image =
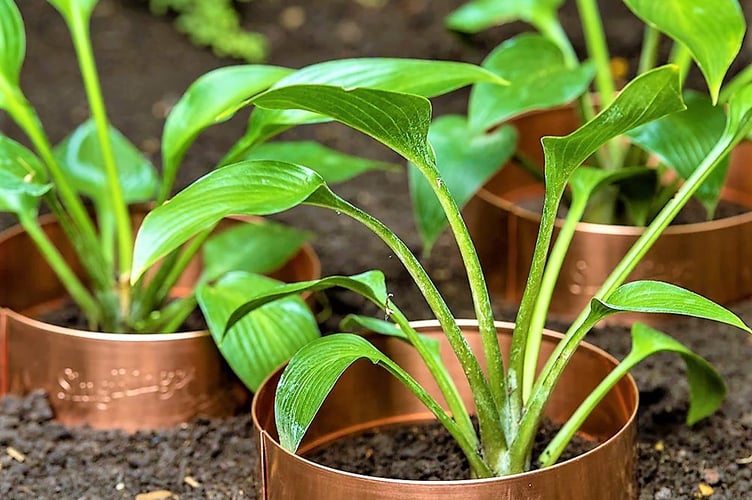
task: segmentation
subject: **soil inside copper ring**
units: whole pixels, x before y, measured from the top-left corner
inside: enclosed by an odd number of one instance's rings
[[[423,424],[395,426],[374,429],[363,433],[346,437],[306,454],[305,458],[322,465],[344,471],[375,477],[411,480],[462,480],[470,478],[468,462],[458,446],[446,429],[437,422]],[[533,451],[533,457],[538,457],[547,444],[552,439],[559,427],[545,419],[538,433]],[[560,461],[575,457],[594,448],[598,443],[576,436],[566,449]]]

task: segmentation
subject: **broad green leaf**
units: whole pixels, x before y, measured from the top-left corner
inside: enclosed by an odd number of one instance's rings
[[[636,363],[658,352],[673,352],[681,355],[686,365],[689,386],[690,406],[686,419],[688,424],[691,425],[715,412],[720,406],[726,394],[726,386],[721,376],[710,363],[667,335],[641,323],[636,323],[631,330],[633,342],[632,350],[628,357]]]
[[[277,389],[275,401],[275,419],[281,446],[289,451],[294,452],[298,447],[317,412],[343,372],[357,360],[366,359],[385,368],[413,390],[419,387],[404,371],[366,340],[360,336],[340,333],[323,337],[307,344],[295,354],[281,376]]]
[[[40,160],[30,151],[20,144],[5,136],[0,135],[0,212],[10,212],[16,214],[24,213],[30,216],[35,216],[40,198],[53,187],[47,183],[45,170]]]
[[[655,204],[660,196],[661,191],[664,187],[660,183],[660,179],[656,169],[645,167],[633,167],[640,171],[640,175],[621,180],[616,183],[618,188],[619,198],[625,208],[626,214],[626,222],[631,225],[640,226],[646,226],[649,222],[655,210]]]
[[[675,169],[681,178],[686,179],[696,170],[712,150],[723,134],[726,122],[726,116],[722,107],[713,105],[708,97],[696,91],[686,91],[684,97],[687,110],[669,115],[635,129],[627,133],[633,142],[658,157],[661,162]],[[703,204],[711,218],[717,204],[725,179],[729,163],[727,157],[723,162],[699,188],[695,195]]]
[[[608,107],[574,132],[564,137],[543,137],[542,142],[544,147],[546,188],[548,193],[560,193],[574,170],[603,144],[612,138],[625,133],[638,126],[674,112],[684,110],[684,105],[682,101],[677,68],[673,66],[664,66],[642,74],[627,85]]]
[[[484,61],[482,66],[510,81],[510,86],[502,86],[479,83],[474,86],[471,92],[468,114],[471,127],[477,130],[485,130],[527,111],[550,108],[570,102],[586,91],[595,73],[594,65],[586,63],[574,68],[568,68],[561,52],[555,44],[542,36],[534,34],[523,34],[500,44]]]
[[[459,62],[400,58],[356,58],[327,61],[302,68],[276,83],[272,89],[296,85],[324,85],[341,87],[348,90],[365,88],[418,95],[428,98],[444,94],[473,83],[484,81],[503,85],[507,83],[504,79],[481,67],[471,64]]]
[[[100,143],[97,137],[96,125],[93,120],[89,119],[78,127],[74,132],[55,147],[54,154],[71,184],[77,191],[92,199],[99,205],[109,205],[109,190]],[[126,203],[131,203],[152,200],[155,196],[158,182],[156,169],[128,139],[112,126],[109,131],[110,141],[118,166],[118,175]]]
[[[555,17],[557,9],[562,5],[564,0],[475,0],[467,2],[449,14],[445,20],[446,26],[450,29],[466,33],[477,33],[491,27],[521,20],[534,24],[538,24],[544,19]]]
[[[465,63],[445,61],[385,58],[360,58],[329,61],[305,67],[278,82],[273,88],[305,84],[338,86],[348,90],[366,88],[419,95],[428,98],[448,93],[461,87],[481,81],[502,84],[507,83],[493,73],[481,67]],[[246,134],[239,144],[245,143],[240,149],[263,141],[295,125],[327,121],[328,119],[312,112],[292,109],[257,109],[251,116]]]
[[[274,160],[303,165],[315,171],[330,185],[334,183],[343,182],[362,173],[372,170],[390,170],[397,169],[397,165],[345,154],[312,141],[276,141],[259,145],[243,155],[242,160],[261,159]]]
[[[4,89],[0,94],[0,109],[5,107],[5,87],[17,88],[19,84],[19,77],[25,54],[25,32],[22,18],[14,0],[0,0],[0,89]]]
[[[433,162],[433,153],[427,141],[427,136],[431,115],[431,104],[426,98],[414,95],[366,88],[357,88],[350,90],[338,87],[321,85],[294,85],[268,91],[253,100],[255,104],[262,107],[277,109],[301,109],[329,117],[368,135],[389,147],[410,161],[421,164]]]
[[[355,332],[356,329],[365,329],[365,331],[398,338],[403,340],[409,343],[409,338],[396,324],[376,318],[368,317],[360,315],[348,314],[340,323],[340,329],[343,331],[351,331]],[[435,359],[441,361],[440,345],[437,339],[418,334],[418,336]]]
[[[199,179],[167,202],[151,211],[144,220],[136,238],[131,279],[134,283],[147,268],[200,232],[211,228],[227,215],[266,215],[286,210],[301,203],[313,192],[323,185],[321,177],[310,169],[281,162],[253,160],[230,165],[216,170]]]
[[[619,287],[612,293],[602,300],[595,298],[591,301],[591,317],[601,319],[614,313],[625,312],[677,314],[712,320],[731,325],[751,333],[752,331],[739,317],[727,309],[700,295],[672,284],[656,281],[642,280],[625,284]]]
[[[506,125],[489,133],[472,131],[464,117],[457,115],[445,115],[434,120],[430,127],[428,137],[437,158],[437,165],[441,178],[460,207],[464,206],[483,184],[496,172],[500,170],[513,153],[516,145],[516,130]],[[410,193],[417,226],[424,244],[424,252],[428,253],[437,238],[448,224],[445,214],[431,186],[414,165],[410,165],[409,170]]]
[[[298,295],[307,291],[321,291],[335,287],[345,288],[367,298],[383,310],[387,308],[388,295],[383,273],[379,271],[369,271],[353,276],[331,276],[320,279],[294,283],[282,284],[272,289],[265,290],[251,297],[234,311],[227,322],[227,328],[230,328],[246,314],[267,303],[292,295]]]
[[[230,314],[251,296],[275,286],[280,282],[261,276],[243,272],[231,272],[213,284],[205,284],[198,287],[196,296],[213,337],[222,355],[236,374],[251,391],[255,391],[263,380],[304,345],[320,336],[316,321],[306,303],[299,297],[289,297],[265,305],[250,313],[226,331],[225,326]]]
[[[744,16],[737,0],[719,0],[711,2],[704,0],[659,1],[651,0],[624,0],[625,4],[640,18],[647,23],[652,25],[688,48],[704,75],[714,103],[716,100],[726,72],[740,50],[746,27]]]
[[[185,153],[201,132],[210,126],[228,120],[240,109],[248,104],[249,99],[268,88],[279,79],[293,71],[286,68],[262,65],[244,65],[220,68],[206,73],[193,82],[168,115],[164,128],[162,142],[162,152],[164,171],[163,195],[167,194],[175,178],[176,173]]]
[[[250,273],[266,274],[279,268],[299,251],[301,247],[312,235],[288,226],[268,221],[255,221],[233,226],[213,236],[202,246],[203,264],[202,279],[208,281],[216,279],[229,271],[244,271]]]

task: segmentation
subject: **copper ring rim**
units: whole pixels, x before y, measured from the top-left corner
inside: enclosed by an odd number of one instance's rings
[[[673,225],[668,226],[662,234],[689,234],[722,229],[752,223],[752,207],[748,212],[715,220]],[[475,194],[486,202],[498,208],[509,212],[516,216],[529,221],[540,223],[541,217],[539,213],[529,210],[502,196],[495,194],[484,186]],[[632,236],[638,237],[644,233],[645,228],[638,226],[602,224],[583,222],[579,222],[576,227],[576,231],[597,234],[610,234]],[[557,218],[555,224],[557,228],[561,228],[564,223],[563,219]]]
[[[511,475],[479,479],[452,480],[440,481],[441,484],[452,485],[462,485],[479,484],[496,481],[500,479],[515,478],[557,469],[580,460],[598,452],[601,448],[618,439],[625,433],[629,432],[636,418],[639,406],[639,391],[636,383],[631,374],[627,372],[625,376],[636,399],[631,414],[619,431],[589,451],[572,458],[545,468]],[[286,455],[316,469],[372,482],[380,482],[397,485],[422,485],[427,481],[398,479],[369,476],[336,469],[319,464],[287,450],[279,446],[280,450]],[[619,363],[613,356],[598,347],[586,342],[580,342],[579,348],[585,349],[607,359],[615,365]],[[257,416],[257,400],[254,396],[251,405],[251,413],[253,425],[263,435],[276,442],[260,423]],[[434,326],[438,324],[435,320],[420,320],[411,322],[416,328]],[[459,327],[477,327],[478,321],[469,319],[456,320]],[[423,414],[417,414],[412,422],[435,420],[433,414],[427,412]],[[503,321],[494,321],[496,328],[514,328],[514,323]],[[548,329],[544,329],[545,334],[561,339],[565,335]],[[259,387],[264,386],[274,376],[274,372],[263,381]],[[425,418],[418,418],[424,414]]]
[[[0,316],[5,315],[12,317],[17,321],[29,324],[34,327],[43,329],[55,334],[94,340],[100,340],[138,342],[152,342],[189,339],[204,337],[212,335],[208,330],[168,333],[121,333],[93,332],[60,326],[37,320],[8,308],[0,307]],[[309,264],[314,276],[320,276],[321,268],[321,262],[313,248],[309,243],[305,243],[299,250],[299,254]],[[13,236],[24,231],[20,226],[16,225],[0,233],[4,236]],[[308,294],[302,294],[304,300],[308,299]]]

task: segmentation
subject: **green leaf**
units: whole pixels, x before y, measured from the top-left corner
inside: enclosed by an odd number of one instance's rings
[[[281,376],[277,389],[275,401],[275,418],[281,446],[289,451],[294,452],[298,447],[317,412],[343,372],[357,360],[366,359],[385,368],[405,382],[410,377],[387,357],[366,340],[358,335],[340,333],[323,337],[307,344],[295,354]]]
[[[740,50],[746,27],[744,16],[737,0],[719,0],[711,3],[706,0],[657,1],[653,0],[625,0],[625,4],[640,18],[687,47],[703,73],[707,82],[714,103],[716,101],[726,72]]]
[[[301,109],[329,117],[366,134],[384,144],[414,163],[433,163],[433,153],[427,141],[427,136],[431,115],[431,104],[426,98],[413,95],[366,88],[357,88],[349,90],[338,87],[321,85],[296,85],[269,90],[253,100],[255,104],[262,107],[278,109]]]
[[[0,0],[0,83],[0,88],[6,87],[18,88],[20,71],[25,55],[25,32],[22,18],[14,0]],[[0,95],[0,108],[5,108],[5,90]]]
[[[565,104],[573,100],[585,92],[595,73],[594,65],[586,63],[574,68],[568,68],[563,55],[555,44],[542,36],[534,34],[524,34],[504,42],[491,52],[483,62],[483,66],[511,82],[509,86],[502,86],[479,83],[474,86],[471,92],[468,115],[472,129],[484,130],[492,127],[522,113],[538,109],[544,109]]]
[[[501,169],[514,151],[516,143],[516,132],[514,128],[505,126],[488,133],[472,131],[464,117],[457,115],[446,115],[434,120],[429,131],[428,138],[434,149],[441,178],[460,207],[467,203],[473,195],[492,175]],[[446,216],[436,196],[428,182],[414,165],[410,165],[409,170],[410,193],[418,229],[424,244],[424,252],[429,252],[432,245],[448,224]]]
[[[687,109],[681,112],[672,114],[628,132],[632,141],[659,158],[661,162],[673,168],[681,178],[686,179],[696,170],[712,150],[723,134],[726,122],[726,116],[722,107],[713,106],[708,97],[696,91],[686,91],[684,97]],[[725,179],[729,163],[727,157],[723,162],[699,188],[695,195],[703,204],[711,217],[717,204]]]
[[[44,167],[40,160],[30,151],[20,144],[5,136],[0,135],[0,212],[10,212],[16,214],[22,213],[32,216],[36,213],[40,198],[49,191],[52,187],[47,181]]]
[[[543,137],[542,142],[544,147],[546,188],[547,192],[563,192],[564,187],[572,172],[605,142],[638,126],[674,112],[683,110],[678,72],[675,66],[664,66],[642,74],[627,85],[608,107],[574,132],[564,137]]]
[[[351,331],[355,332],[356,329],[365,329],[366,332],[371,332],[393,337],[409,342],[409,338],[396,324],[375,318],[352,314],[347,314],[340,323],[340,329],[343,331]],[[418,334],[421,341],[428,349],[431,354],[437,361],[441,362],[440,344],[437,339]]]
[[[449,14],[445,20],[445,24],[449,29],[466,33],[477,33],[491,27],[517,21],[525,21],[536,25],[542,19],[555,17],[557,9],[562,5],[564,0],[475,0],[468,2]]]
[[[254,160],[231,165],[213,171],[195,182],[166,203],[152,210],[144,220],[136,238],[131,279],[134,284],[147,268],[200,232],[211,228],[227,215],[265,215],[280,212],[298,205],[324,184],[322,178],[309,169],[281,162]]]
[[[202,247],[203,257],[203,272],[202,279],[208,281],[216,279],[229,271],[244,271],[249,273],[266,274],[278,269],[298,252],[303,244],[311,237],[311,233],[268,221],[254,221],[229,228],[208,239]]]
[[[360,88],[366,88],[419,95],[428,98],[444,94],[470,84],[482,81],[502,84],[507,83],[492,72],[478,66],[460,62],[423,60],[399,58],[360,58],[329,61],[308,66],[277,82],[275,89],[306,84],[336,86],[349,90]],[[261,142],[295,125],[327,121],[327,118],[308,111],[284,109],[278,110],[258,109],[252,114],[244,140],[252,144]]]
[[[258,159],[276,160],[296,164],[304,165],[318,173],[329,184],[343,182],[362,173],[373,170],[395,170],[400,167],[392,164],[345,154],[312,141],[276,141],[259,145],[243,155],[243,160]]]
[[[109,190],[100,143],[97,136],[96,124],[90,119],[83,123],[69,136],[54,148],[54,154],[74,189],[92,199],[99,205],[109,205]],[[109,130],[110,141],[118,166],[119,181],[122,187],[125,203],[131,203],[152,200],[155,195],[158,181],[156,169],[128,139],[112,126]]]
[[[266,290],[250,298],[234,311],[227,322],[227,328],[231,327],[246,314],[267,303],[292,295],[298,295],[307,291],[321,291],[335,287],[345,288],[367,298],[384,311],[387,307],[388,296],[383,273],[379,271],[369,271],[353,276],[331,276],[320,279],[294,283],[282,284],[272,289]]]
[[[198,287],[196,296],[213,337],[222,355],[236,374],[251,391],[255,391],[263,380],[304,345],[320,336],[316,321],[306,303],[299,297],[289,297],[268,304],[250,313],[226,331],[225,326],[230,314],[249,297],[276,286],[279,282],[262,276],[243,272],[231,272],[214,284],[205,284]]]
[[[591,317],[601,319],[614,313],[625,312],[677,314],[712,320],[731,325],[751,333],[752,331],[739,317],[727,309],[700,295],[672,284],[656,281],[642,280],[625,284],[619,287],[612,293],[602,300],[595,298],[591,301]]]
[[[163,145],[162,151],[164,170],[163,194],[165,195],[174,181],[177,170],[187,150],[201,132],[210,126],[228,120],[240,109],[248,104],[249,99],[270,87],[274,83],[292,71],[286,68],[262,65],[242,65],[220,68],[206,73],[193,82],[168,115],[164,128],[162,141]]]
[[[673,352],[681,355],[686,365],[690,399],[690,406],[687,416],[687,423],[691,425],[715,412],[720,406],[726,394],[726,386],[720,374],[705,360],[666,334],[640,323],[636,323],[631,330],[633,342],[632,351],[628,356],[632,366],[653,354],[660,352]]]

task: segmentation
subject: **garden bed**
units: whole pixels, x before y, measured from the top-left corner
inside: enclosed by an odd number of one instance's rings
[[[164,490],[184,498],[255,498],[256,455],[248,415],[226,420],[198,421],[164,432],[135,434],[63,428],[53,422],[43,394],[21,399],[12,397],[0,401],[0,498],[132,498],[134,494]],[[687,401],[682,362],[672,356],[652,358],[633,372],[641,389],[638,458],[640,498],[742,498],[752,490],[752,430],[752,339],[730,328],[696,320],[679,320],[664,328],[717,366],[729,384],[729,397],[720,412],[690,429],[683,424]],[[256,0],[240,4],[246,26],[270,36],[270,63],[298,67],[326,59],[362,56],[398,56],[479,61],[499,40],[522,26],[497,29],[468,41],[445,32],[440,21],[460,0],[317,0],[314,8],[301,1],[304,22],[288,1]],[[141,0],[101,0],[93,21],[94,43],[113,124],[158,163],[158,140],[166,111],[197,76],[212,68],[233,63],[196,48],[170,26],[170,20],[151,17]],[[43,0],[19,1],[28,29],[28,54],[22,77],[29,98],[39,110],[53,142],[59,141],[88,114],[66,28],[55,11]],[[313,242],[322,259],[324,274],[354,274],[372,268],[383,268],[394,300],[412,320],[428,317],[428,310],[398,262],[378,239],[344,216],[310,208],[301,208],[277,218],[323,235]],[[382,218],[416,250],[419,245],[408,204],[404,172],[369,173],[336,190]],[[427,262],[457,317],[472,317],[472,309],[455,248],[445,234]],[[244,130],[245,115],[206,132],[189,153],[178,183],[183,186],[206,171]],[[393,161],[399,160],[365,138],[334,125],[299,129],[290,134],[295,137],[313,137],[350,152]],[[618,1],[609,0],[607,32],[621,42],[624,58],[633,59],[641,38]],[[588,338],[620,358],[628,348],[628,332],[620,328],[605,328]],[[330,293],[335,316],[328,324],[350,311],[371,311],[359,298],[345,292]],[[435,114],[463,111],[465,91],[436,100]],[[752,300],[732,307],[748,322],[752,322]],[[19,137],[7,116],[0,114],[0,131]],[[499,309],[498,319],[512,320],[514,311]],[[0,227],[8,226],[9,218],[0,218]]]

